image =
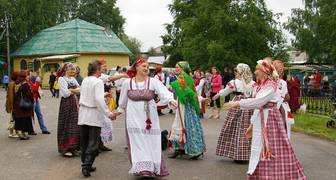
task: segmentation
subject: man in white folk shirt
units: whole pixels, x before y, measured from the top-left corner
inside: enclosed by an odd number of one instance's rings
[[[96,170],[96,168],[92,166],[96,156],[99,154],[99,147],[101,127],[105,116],[109,117],[111,120],[116,118],[116,114],[110,111],[107,106],[104,97],[104,84],[102,80],[98,78],[102,72],[102,64],[98,61],[94,61],[88,64],[88,76],[83,80],[81,88],[79,115],[78,125],[80,125],[80,143],[82,155],[81,154],[82,166],[82,173],[85,177],[89,177],[91,172]]]

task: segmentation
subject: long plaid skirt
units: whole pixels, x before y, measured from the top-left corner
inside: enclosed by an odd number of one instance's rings
[[[58,151],[59,153],[63,153],[70,152],[74,150],[79,150],[80,145],[79,141],[80,137],[80,128],[78,125],[78,99],[76,96],[72,95],[70,97],[66,98],[62,97],[59,110],[58,123],[57,139],[58,143]]]
[[[302,167],[300,163],[296,157],[287,135],[281,113],[278,109],[274,108],[269,110],[266,128],[268,132],[268,137],[270,149],[275,158],[271,160],[267,161],[262,161],[260,160],[253,174],[248,176],[248,179],[259,180],[285,180],[303,180],[307,179],[305,175]]]
[[[246,131],[250,124],[250,119],[253,112],[252,110],[242,110],[239,108],[234,108],[229,111],[226,117],[226,119],[220,133],[217,145],[216,155],[220,156],[224,156],[230,158],[234,160],[249,160],[250,155],[251,145],[250,141],[245,136]],[[241,95],[235,97],[233,101],[238,101],[244,97]]]

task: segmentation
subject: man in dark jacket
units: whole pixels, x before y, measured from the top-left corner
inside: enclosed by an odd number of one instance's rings
[[[52,97],[56,97],[55,96],[54,84],[56,79],[56,74],[55,76],[54,72],[51,72],[51,76],[50,74],[49,79],[50,90],[52,94]]]

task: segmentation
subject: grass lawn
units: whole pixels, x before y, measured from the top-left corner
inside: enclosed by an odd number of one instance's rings
[[[295,121],[294,127],[293,125],[292,128],[295,131],[303,132],[308,134],[324,138],[334,141],[336,141],[336,128],[328,128],[327,129],[326,124],[329,118],[328,116],[323,116],[309,113],[303,114],[298,114],[298,113],[294,115]]]

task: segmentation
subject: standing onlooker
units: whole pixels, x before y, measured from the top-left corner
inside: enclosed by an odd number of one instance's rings
[[[114,76],[119,75],[121,72],[121,66],[118,65],[116,68],[116,72],[112,75]]]
[[[198,96],[200,96],[204,98],[206,98],[204,91],[204,88],[205,80],[204,76],[201,76],[201,72],[202,71],[198,70],[196,71],[195,72],[195,76],[194,80],[196,92],[197,92]],[[200,102],[201,110],[200,118],[201,117],[202,119],[205,113],[205,102]]]
[[[78,114],[79,104],[77,95],[80,91],[80,87],[78,83],[75,78],[76,74],[76,69],[74,64],[66,62],[58,73],[58,80],[61,97],[60,107],[59,109],[57,138],[58,142],[58,152],[68,157],[72,157],[76,155],[79,149],[80,129],[78,125]]]
[[[116,98],[117,106],[118,108],[118,104],[120,96],[121,89],[123,82],[128,78],[123,78],[119,79],[115,81],[116,91]],[[123,67],[121,73],[122,74],[127,75],[126,72],[127,72],[127,68],[125,67]]]
[[[211,81],[212,75],[209,71],[205,71],[205,78],[204,91],[207,98],[210,98],[211,88]]]
[[[78,125],[80,125],[80,138],[82,169],[82,174],[86,177],[91,176],[91,172],[95,170],[95,169],[92,165],[96,157],[99,153],[99,149],[101,128],[104,122],[105,116],[109,117],[111,119],[116,115],[110,111],[107,106],[104,99],[104,84],[102,80],[97,77],[101,77],[102,69],[101,70],[102,64],[98,61],[94,61],[88,64],[88,77],[85,78],[81,87],[81,94],[80,101],[79,118]]]
[[[40,87],[40,84],[39,79],[31,75],[30,80],[28,83],[29,84],[31,89],[33,93],[34,101],[34,111],[37,117],[40,128],[42,132],[42,134],[50,134],[50,133],[44,123],[44,119],[42,114],[40,106],[39,99],[41,99],[41,95],[39,91]]]
[[[50,90],[53,98],[54,97],[55,97],[54,87],[55,79],[56,81],[56,76],[54,72],[52,71],[49,77],[49,82]]]
[[[321,95],[320,91],[321,93],[321,84],[322,76],[318,70],[315,76],[315,91],[317,96],[320,96]]]
[[[15,122],[14,124],[13,113],[12,115],[13,111],[14,96],[15,92],[15,82],[17,78],[18,74],[18,72],[16,71],[14,72],[13,72],[11,76],[11,80],[8,85],[8,87],[6,99],[6,112],[10,114],[10,120],[8,129],[9,131],[9,136],[7,137],[17,137],[14,126]]]
[[[299,101],[300,95],[300,86],[297,81],[295,81],[289,74],[287,77],[287,83],[288,93],[290,97],[289,101],[289,105],[292,112],[296,112],[300,107]]]
[[[8,88],[9,80],[9,76],[8,75],[4,75],[3,80],[3,86],[5,89],[6,91]]]
[[[81,85],[83,80],[83,76],[82,78],[80,74],[80,70],[79,66],[76,66],[76,75],[75,76],[76,80],[81,87]]]
[[[157,64],[156,68],[154,72],[154,78],[157,79],[165,85],[165,80],[166,82],[165,75],[162,69],[162,65],[161,64]],[[156,95],[155,100],[157,104],[157,109],[159,117],[160,116],[165,115],[162,112],[162,110],[168,107],[167,104],[166,104],[161,101],[160,100],[158,96],[159,95]]]
[[[310,80],[309,75],[310,74],[306,73],[303,79],[304,83],[303,86],[304,84],[303,89],[303,91],[304,95],[308,95],[309,87]]]
[[[59,90],[58,77],[57,77],[54,84],[55,97],[58,98],[59,98]]]
[[[211,98],[210,104],[210,108],[211,106],[212,113],[209,117],[210,120],[212,118],[219,119],[220,109],[221,105],[220,102],[220,98],[216,99],[215,101],[211,99],[221,90],[222,84],[222,78],[220,74],[219,73],[218,69],[216,67],[212,67],[211,71],[212,71],[211,85],[210,100]],[[215,111],[214,107],[214,103],[216,102],[216,106],[217,108]]]
[[[222,75],[222,83],[223,87],[227,87],[225,86],[231,81],[233,77],[231,77],[231,75],[229,71],[229,69],[230,68],[226,67],[225,66],[224,71]],[[225,96],[225,102],[229,102],[230,100],[230,96]]]
[[[33,129],[32,125],[33,109],[33,105],[34,101],[32,92],[26,78],[27,78],[27,72],[25,71],[20,71],[17,78],[15,82],[16,83],[13,107],[13,116],[15,123],[15,128],[17,131],[20,138],[20,140],[27,140],[29,139],[28,135],[32,130]]]

